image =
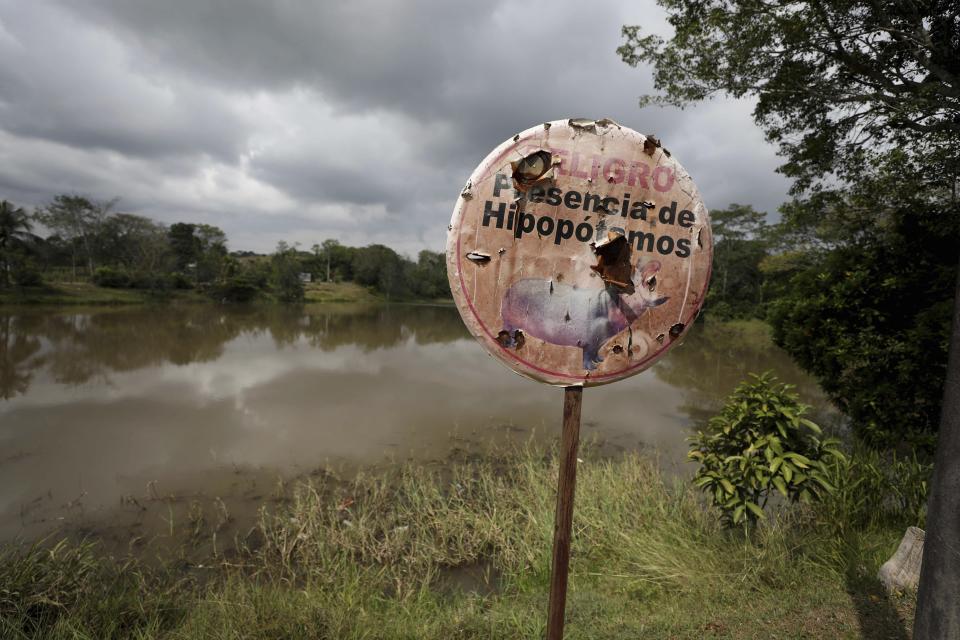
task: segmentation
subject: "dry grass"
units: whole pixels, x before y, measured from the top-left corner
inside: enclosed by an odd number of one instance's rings
[[[229,554],[210,559],[215,571],[173,567],[151,572],[96,557],[90,547],[61,547],[53,555],[41,550],[9,550],[0,565],[0,638],[58,638],[541,638],[544,627],[557,459],[531,450],[433,470],[407,464],[345,482],[327,476],[296,482],[282,508],[261,512],[260,524]],[[887,599],[871,577],[900,540],[897,528],[876,526],[839,537],[812,512],[788,511],[751,534],[722,530],[688,483],[666,481],[653,460],[631,455],[618,461],[586,459],[579,470],[567,638],[906,638],[911,598]],[[473,580],[451,579],[467,571]],[[183,524],[195,532],[196,521]]]

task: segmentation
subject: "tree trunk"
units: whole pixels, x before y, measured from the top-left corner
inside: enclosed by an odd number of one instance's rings
[[[936,456],[928,504],[927,527],[919,585],[914,627],[914,640],[960,640],[960,267],[958,269],[952,332]]]

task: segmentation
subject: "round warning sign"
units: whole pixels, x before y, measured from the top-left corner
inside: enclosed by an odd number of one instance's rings
[[[616,381],[645,370],[680,341],[696,317],[706,294],[711,269],[712,241],[708,213],[690,176],[653,135],[643,135],[610,120],[575,119],[551,122],[528,129],[500,145],[476,169],[459,196],[449,229],[446,256],[452,294],[467,327],[491,354],[518,373],[549,384],[594,386]]]

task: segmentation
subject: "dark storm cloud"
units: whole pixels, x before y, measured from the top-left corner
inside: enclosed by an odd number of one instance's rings
[[[79,148],[104,148],[126,154],[148,156],[206,153],[226,158],[235,158],[242,148],[242,140],[236,135],[242,123],[227,102],[200,86],[172,78],[129,73],[136,54],[103,37],[100,30],[42,3],[19,3],[15,12],[11,5],[0,4],[0,22],[7,37],[0,34],[0,126],[12,134],[57,141]]]
[[[720,101],[684,111],[637,108],[637,96],[650,89],[649,70],[628,68],[615,55],[621,24],[641,23],[664,34],[666,27],[653,2],[631,4],[602,0],[590,4],[363,0],[345,2],[230,0],[66,0],[28,3],[0,0],[0,127],[8,152],[0,151],[0,184],[34,204],[64,190],[123,196],[127,205],[167,221],[194,217],[222,225],[238,247],[264,250],[281,237],[309,244],[331,235],[359,243],[371,237],[405,250],[441,246],[450,209],[465,178],[490,149],[514,133],[540,122],[571,116],[610,117],[644,132],[657,132],[699,183],[709,207],[737,201],[772,210],[784,197],[786,183],[771,172],[777,161],[751,122],[746,104]],[[8,164],[14,156],[27,159],[20,167]]]

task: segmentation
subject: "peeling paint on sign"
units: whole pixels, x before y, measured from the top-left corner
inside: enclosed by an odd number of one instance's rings
[[[492,152],[473,173],[459,197],[448,232],[447,253],[448,274],[454,298],[469,330],[492,355],[521,375],[556,385],[597,385],[612,382],[645,370],[681,340],[701,308],[710,276],[712,245],[708,213],[690,176],[653,135],[645,136],[608,119],[594,120],[580,118],[544,123],[514,136]]]

